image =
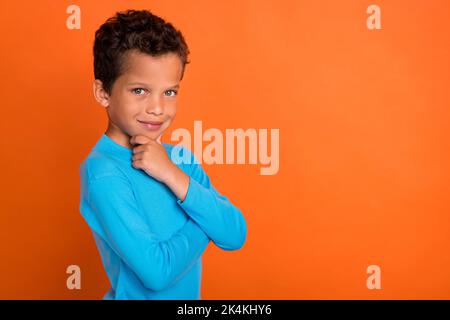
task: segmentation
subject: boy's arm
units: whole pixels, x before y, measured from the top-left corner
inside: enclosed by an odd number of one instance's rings
[[[187,193],[184,199],[178,196],[177,202],[183,209],[205,232],[212,241],[219,247],[225,250],[236,250],[242,247],[246,239],[247,231],[246,222],[243,215],[239,209],[230,202],[228,198],[218,193],[211,183],[207,174],[191,153],[191,166],[192,170],[189,177]],[[174,175],[174,179],[170,184],[175,185],[185,180],[182,175],[186,174],[180,170],[178,175]]]
[[[157,291],[164,289],[179,280],[195,263],[205,250],[210,240],[203,231],[192,219],[188,219],[184,226],[167,241],[160,241],[151,231],[139,212],[133,192],[129,183],[125,177],[108,175],[89,180],[89,197],[88,202],[106,237],[106,241],[116,253],[138,276],[146,288]]]

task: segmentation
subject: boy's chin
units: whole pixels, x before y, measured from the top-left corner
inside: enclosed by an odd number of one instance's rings
[[[135,134],[138,135],[143,135],[153,140],[155,140],[163,134],[164,130],[151,131],[147,130],[141,130]]]

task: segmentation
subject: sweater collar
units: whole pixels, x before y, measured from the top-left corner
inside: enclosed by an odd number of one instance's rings
[[[132,153],[132,149],[130,149],[126,147],[119,144],[113,140],[104,133],[103,133],[97,144],[97,148],[105,153],[114,155],[122,159],[127,160],[131,159]]]
[[[103,133],[97,144],[96,148],[108,154],[110,154],[114,155],[119,158],[129,161],[131,160],[133,153],[132,149],[130,149],[126,147],[119,144],[112,139],[104,133]],[[170,144],[162,143],[162,144],[169,153],[170,145]]]

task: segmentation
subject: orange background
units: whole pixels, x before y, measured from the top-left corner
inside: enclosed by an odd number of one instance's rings
[[[242,250],[225,252],[211,244],[203,256],[202,298],[208,299],[333,299],[450,298],[450,205],[448,184],[450,180],[449,105],[449,1],[419,1],[285,1],[266,0],[200,1],[72,1],[46,0],[21,3],[2,1],[0,5],[1,53],[1,166],[0,299],[100,299],[109,287],[91,232],[79,213],[79,166],[107,126],[105,110],[95,102],[92,92],[93,70],[92,45],[95,30],[114,12],[130,8],[150,10],[171,22],[183,32],[191,51],[190,61],[181,85],[178,116],[172,127],[192,129],[194,120],[203,120],[203,130],[209,128],[280,128],[280,170],[276,176],[259,175],[260,165],[203,165],[215,186],[243,211],[248,224],[248,239]],[[381,30],[367,30],[367,6],[374,3],[381,7]],[[81,7],[81,30],[68,30],[66,9],[71,3]],[[81,290],[68,290],[66,269],[71,263],[81,267]],[[372,264],[381,266],[381,290],[368,290],[366,268]],[[163,136],[163,141],[169,142],[170,131]]]

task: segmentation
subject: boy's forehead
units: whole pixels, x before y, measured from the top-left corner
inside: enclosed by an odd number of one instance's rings
[[[182,68],[181,60],[175,53],[170,53],[160,56],[153,56],[143,53],[130,52],[124,56],[124,62],[123,77],[126,83],[136,82],[149,83],[157,80],[158,82],[162,81],[167,82],[173,85],[177,84],[180,80]]]

